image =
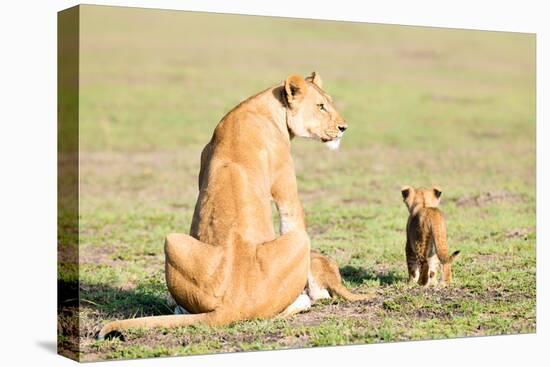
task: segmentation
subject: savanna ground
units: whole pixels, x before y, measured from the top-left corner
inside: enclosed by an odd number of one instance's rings
[[[535,40],[534,35],[160,11],[85,6],[81,8],[80,151],[80,346],[72,334],[79,328],[67,321],[76,308],[65,308],[61,320],[60,347],[86,361],[127,358],[336,345],[535,332]],[[94,336],[106,321],[137,316],[169,314],[164,279],[163,238],[170,232],[188,232],[197,193],[199,155],[220,118],[242,99],[283,80],[291,72],[306,74],[317,70],[349,126],[339,151],[333,153],[317,142],[296,139],[292,145],[300,196],[305,207],[312,246],[339,262],[346,286],[360,292],[376,292],[373,300],[351,304],[337,299],[316,304],[310,311],[286,320],[255,320],[215,328],[198,326],[169,330],[133,330],[123,338],[96,342]],[[455,280],[450,288],[425,290],[407,285],[404,249],[407,212],[400,195],[400,185],[422,186],[434,183],[443,187],[442,208],[446,215],[450,248],[462,252],[454,268]],[[61,283],[75,281],[61,265]]]

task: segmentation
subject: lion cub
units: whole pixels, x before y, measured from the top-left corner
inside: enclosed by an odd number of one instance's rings
[[[443,213],[438,207],[442,191],[437,187],[429,188],[413,188],[409,186],[404,186],[401,191],[404,202],[410,213],[407,224],[406,256],[409,275],[409,282],[414,281],[423,286],[437,283],[436,276],[439,265],[443,266],[442,280],[444,284],[450,283],[452,278],[451,264],[461,251],[455,251],[452,255],[448,256],[448,246],[446,236],[446,227]]]

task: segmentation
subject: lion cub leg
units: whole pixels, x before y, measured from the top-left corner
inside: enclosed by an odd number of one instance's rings
[[[438,269],[440,265],[440,262],[437,256],[437,255],[434,254],[427,259],[428,273],[428,282],[427,286],[434,285],[434,286],[438,284],[437,273]]]
[[[310,299],[307,294],[303,293],[298,296],[298,298],[282,312],[277,316],[281,318],[286,318],[292,316],[301,312],[309,310],[311,307],[312,303]]]
[[[426,288],[429,284],[429,279],[430,281],[429,274],[429,265],[427,261],[426,260],[422,260],[420,264],[420,274],[418,282],[418,284]]]
[[[409,276],[408,281],[410,283],[415,283],[419,282],[420,274],[420,268],[419,264],[415,261],[413,262],[407,262]]]
[[[320,299],[330,299],[331,297],[329,291],[325,288],[321,287],[321,286],[315,278],[311,271],[308,274],[308,282],[306,287],[306,291],[310,298],[311,298],[312,303]]]
[[[451,283],[452,279],[451,263],[450,263],[443,264],[442,284],[444,285],[448,285]]]
[[[407,240],[406,249],[406,257],[409,277],[408,282],[411,283],[415,283],[419,282],[420,272],[420,266],[417,258],[415,252],[411,248],[409,243]]]

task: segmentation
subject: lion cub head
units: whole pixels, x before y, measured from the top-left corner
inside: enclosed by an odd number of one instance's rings
[[[410,213],[420,208],[435,208],[439,206],[441,196],[442,192],[440,188],[434,185],[432,188],[413,188],[409,186],[404,186],[401,190],[403,200],[406,206]]]
[[[294,74],[289,76],[284,83],[283,97],[288,107],[289,113],[287,117],[287,126],[293,137],[294,136],[317,139],[323,142],[332,150],[338,149],[342,136],[347,128],[347,124],[334,107],[332,99],[322,88],[322,81],[320,75],[313,71],[312,75],[304,79],[300,76]]]

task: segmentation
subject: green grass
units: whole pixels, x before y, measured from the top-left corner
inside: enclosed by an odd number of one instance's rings
[[[534,35],[425,28],[128,9],[84,6],[81,25],[80,174],[80,358],[88,360],[179,355],[535,332],[535,39]],[[312,246],[339,262],[346,286],[364,291],[376,290],[375,300],[354,304],[336,300],[317,303],[311,311],[286,320],[247,321],[220,328],[194,327],[160,331],[133,330],[123,340],[95,341],[94,336],[105,321],[119,318],[170,313],[165,299],[163,237],[170,232],[188,232],[196,197],[200,150],[209,139],[217,122],[232,106],[260,90],[281,81],[291,72],[306,74],[316,69],[349,125],[340,150],[335,153],[315,142],[295,140],[292,147],[301,198],[305,207]],[[446,213],[450,249],[462,251],[455,267],[455,282],[450,288],[425,290],[407,285],[404,246],[407,212],[400,198],[400,185],[422,186],[435,183],[443,188],[442,210]]]

